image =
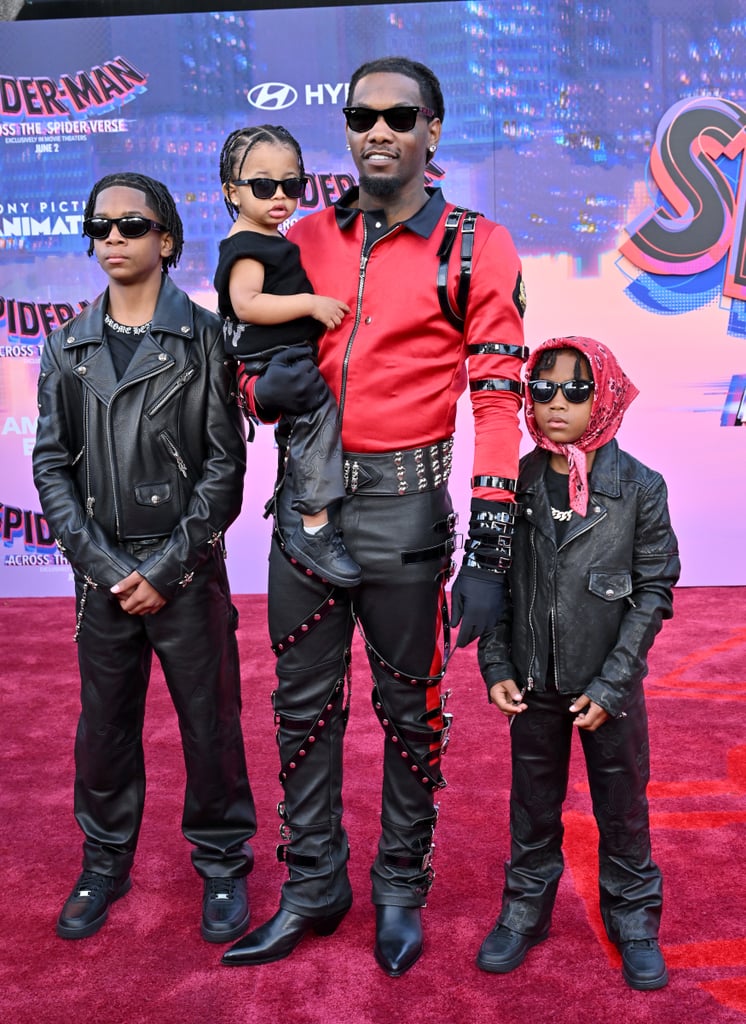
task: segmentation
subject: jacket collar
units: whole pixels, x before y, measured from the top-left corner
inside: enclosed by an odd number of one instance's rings
[[[194,335],[194,319],[193,308],[189,297],[164,273],[150,331],[172,334],[190,340]],[[71,324],[65,343],[65,348],[73,348],[78,345],[102,342],[104,333],[104,315],[108,308],[109,292],[108,288],[81,312]]]
[[[170,346],[170,351],[163,347],[164,333],[175,335],[188,341],[194,336],[193,309],[189,297],[164,275],[150,330],[141,340],[121,380],[117,377],[104,332],[104,317],[108,304],[108,289],[78,315],[65,339],[65,349],[72,349],[89,344],[97,347],[85,353],[75,369],[86,388],[105,404],[109,403],[116,392],[141,379],[158,375],[174,366],[177,360],[176,347]]]
[[[619,448],[616,439],[612,439],[596,451],[589,482],[591,494],[596,493],[618,498],[621,494],[619,455]],[[521,491],[530,494],[535,493],[543,478],[551,453],[536,446],[522,461],[521,472]]]
[[[415,233],[425,238],[430,236],[441,218],[446,205],[441,188],[426,187],[429,198],[420,210],[407,220],[403,222],[403,226]],[[346,191],[334,205],[335,215],[338,227],[342,230],[349,228],[355,221],[362,211],[355,205],[359,198],[359,186],[354,186]]]

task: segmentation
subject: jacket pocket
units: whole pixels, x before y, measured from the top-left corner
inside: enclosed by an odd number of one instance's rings
[[[171,485],[167,482],[154,482],[152,483],[142,484],[135,486],[134,490],[135,500],[138,505],[154,508],[171,501],[172,495]]]
[[[147,417],[151,417],[156,414],[182,390],[197,373],[197,368],[193,365],[188,365],[155,399],[146,412]]]
[[[632,580],[631,575],[628,571],[598,570],[589,573],[588,591],[605,601],[615,601],[629,596],[632,591]]]

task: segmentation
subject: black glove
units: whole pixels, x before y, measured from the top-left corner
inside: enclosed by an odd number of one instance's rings
[[[328,393],[328,388],[313,359],[313,354],[310,346],[293,346],[273,357],[264,372],[256,381],[254,388],[254,398],[268,417],[273,413],[283,413],[293,415],[311,411],[321,405]]]
[[[455,647],[465,647],[486,632],[494,627],[502,617],[504,608],[506,578],[504,573],[495,572],[462,566],[453,584],[451,591],[451,608],[450,625],[454,627],[461,623]]]

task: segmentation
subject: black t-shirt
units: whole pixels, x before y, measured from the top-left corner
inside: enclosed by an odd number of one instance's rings
[[[302,266],[298,247],[280,234],[266,235],[248,230],[239,232],[222,240],[219,246],[219,259],[214,279],[214,285],[218,295],[218,312],[234,324],[240,324],[231,303],[229,289],[230,273],[235,262],[243,258],[252,258],[262,263],[265,271],[263,292],[280,295],[314,292],[311,284]],[[268,325],[244,325],[242,330],[225,333],[226,352],[239,358],[266,354],[268,350],[280,349],[290,345],[315,340],[321,332],[321,324],[311,317],[302,317],[284,323]]]
[[[118,380],[122,379],[142,339],[150,328],[150,323],[137,327],[124,326],[110,319],[107,314],[105,321],[104,330],[115,371]]]
[[[560,520],[553,513],[558,512],[566,513],[570,510],[569,497],[569,475],[559,473],[552,469],[550,465],[547,464],[545,481],[556,530],[557,541],[561,542],[569,526],[571,514]]]

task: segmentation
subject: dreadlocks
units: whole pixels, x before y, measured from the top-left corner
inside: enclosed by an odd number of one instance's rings
[[[169,266],[176,267],[181,256],[184,242],[182,222],[173,199],[168,189],[160,182],[145,175],[134,172],[120,172],[104,176],[94,186],[87,201],[84,213],[84,219],[94,216],[97,197],[105,189],[116,186],[130,187],[141,192],[146,196],[148,204],[157,215],[158,220],[172,237],[173,247],[171,254],[162,258],[162,269],[167,275]],[[89,257],[93,254],[94,242],[90,240],[87,252]]]
[[[293,149],[298,159],[300,177],[304,178],[305,174],[301,148],[296,139],[283,126],[261,125],[237,129],[228,136],[222,148],[220,159],[220,179],[224,189],[224,202],[231,218],[235,221],[237,214],[235,207],[226,194],[228,185],[233,181],[241,178],[241,173],[246,157],[250,150],[260,143],[288,146]]]

